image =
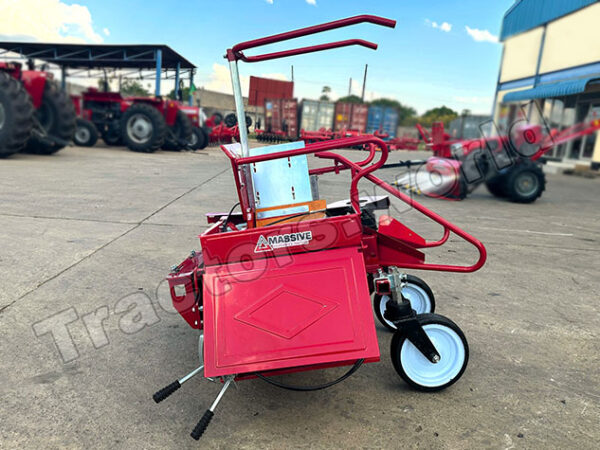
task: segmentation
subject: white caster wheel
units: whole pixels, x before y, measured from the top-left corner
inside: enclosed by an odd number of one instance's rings
[[[435,299],[432,291],[425,281],[413,275],[407,275],[406,283],[402,290],[402,294],[411,304],[412,309],[418,314],[434,313],[435,309]],[[388,329],[392,331],[396,331],[397,327],[383,316],[386,309],[386,304],[390,297],[386,295],[382,295],[375,294],[373,302],[375,314],[380,323]]]
[[[394,367],[400,376],[412,387],[424,391],[436,391],[444,389],[456,382],[462,375],[467,367],[469,354],[468,343],[463,333],[457,325],[446,317],[435,314],[426,314],[418,317],[419,322],[439,354],[441,359],[436,363],[429,361],[407,338],[401,329],[394,334],[391,345],[391,356]]]

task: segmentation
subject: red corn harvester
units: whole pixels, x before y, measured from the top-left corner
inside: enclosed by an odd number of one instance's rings
[[[421,279],[404,273],[405,268],[455,272],[473,272],[482,267],[487,256],[484,246],[476,239],[375,176],[389,155],[385,142],[374,136],[360,136],[307,144],[302,141],[249,149],[246,127],[240,127],[240,142],[220,147],[231,162],[241,211],[207,215],[212,226],[200,236],[202,252],[194,252],[168,275],[174,307],[192,328],[199,330],[200,367],[154,394],[154,401],[160,402],[201,371],[204,377],[224,383],[217,397],[190,434],[198,440],[212,419],[215,408],[233,381],[259,378],[281,388],[302,391],[325,389],[351,376],[363,363],[379,361],[380,355],[369,294],[375,290],[375,314],[394,333],[391,344],[391,357],[396,371],[410,385],[425,392],[443,389],[457,381],[466,369],[469,353],[465,335],[453,321],[434,313],[435,303],[430,287]],[[238,117],[245,117],[237,61],[255,62],[354,45],[377,49],[376,43],[353,39],[254,56],[243,54],[248,49],[365,22],[394,28],[396,21],[369,15],[362,15],[242,43],[227,50]],[[361,179],[370,181],[442,226],[443,237],[432,243],[387,214],[375,219],[374,210],[389,208],[388,196],[359,197],[358,184]],[[472,266],[426,264],[424,250],[447,242],[451,232],[471,243],[480,255]],[[351,173],[350,199],[327,205],[318,196],[317,176],[346,170]],[[314,386],[289,385],[272,376],[349,365],[349,370],[337,380]],[[333,150],[368,144],[369,156],[360,162],[351,161]],[[307,155],[331,161],[332,165],[308,170]]]

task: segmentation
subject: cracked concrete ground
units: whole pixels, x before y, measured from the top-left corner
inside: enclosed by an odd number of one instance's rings
[[[0,161],[0,300],[1,448],[414,448],[596,448],[600,433],[599,307],[600,181],[551,175],[543,198],[531,206],[512,204],[493,198],[482,188],[460,203],[423,199],[424,203],[486,243],[489,255],[485,268],[473,274],[419,273],[434,288],[439,312],[458,322],[470,341],[471,359],[463,379],[444,392],[429,395],[412,391],[397,377],[388,355],[391,335],[377,323],[382,362],[363,366],[352,378],[326,391],[303,393],[281,391],[257,380],[239,383],[239,389],[228,392],[200,445],[188,434],[217,393],[218,386],[196,378],[159,406],[150,399],[154,391],[195,367],[197,336],[171,309],[163,279],[171,266],[199,247],[196,236],[206,227],[203,213],[227,210],[236,200],[228,161],[215,148],[197,153],[136,154],[120,148],[91,148],[68,148],[51,157],[20,155]],[[430,239],[439,238],[439,228],[394,201],[394,215]],[[455,238],[432,254],[430,261],[471,262],[474,254]],[[347,175],[320,179],[321,195],[331,201],[347,197]],[[64,363],[50,334],[43,334],[45,319],[58,316],[71,323],[58,342],[69,362]],[[293,376],[295,382],[308,383],[334,378],[341,369]],[[145,304],[146,327],[126,309],[134,303]],[[394,152],[391,159],[421,157],[418,153]],[[381,171],[382,178],[392,179],[395,170]],[[101,321],[103,328],[85,327]]]

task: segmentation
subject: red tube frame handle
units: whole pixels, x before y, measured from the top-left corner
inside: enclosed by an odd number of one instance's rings
[[[373,49],[377,48],[376,44],[360,40],[352,40],[359,42],[347,43],[350,41],[343,41],[291,50],[263,55],[246,57],[242,52],[244,50],[297,38],[330,30],[349,26],[360,23],[371,23],[382,26],[394,28],[396,24],[395,20],[385,18],[371,15],[359,15],[351,17],[313,26],[274,35],[240,43],[227,50],[227,58],[231,61],[242,60],[246,62],[256,62],[271,59],[330,49],[350,45],[362,45]]]
[[[354,45],[360,45],[375,50],[377,49],[378,45],[374,43],[360,39],[351,39],[349,40],[339,41],[331,43],[322,44],[283,51],[253,56],[246,56],[242,54],[240,59],[245,62],[249,62],[249,63],[281,58],[286,57],[332,49]]]

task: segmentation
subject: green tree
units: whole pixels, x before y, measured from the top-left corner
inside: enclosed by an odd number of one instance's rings
[[[428,127],[430,126],[435,122],[443,122],[446,126],[453,120],[458,117],[458,113],[450,108],[443,106],[434,108],[427,111],[421,116],[420,121],[421,124]]]
[[[184,87],[182,90],[182,98],[184,102],[187,102],[189,97],[190,92],[190,88],[188,87]],[[171,90],[168,95],[169,97],[170,98],[175,100],[176,99],[175,90]]]
[[[338,99],[339,102],[354,103],[361,104],[359,103],[364,103],[362,99],[359,97],[355,95],[347,95],[349,96],[342,97]]]
[[[329,95],[331,92],[331,87],[327,86],[324,86],[322,89],[322,94],[319,99],[319,100],[324,101],[329,101],[330,99]]]
[[[136,80],[124,79],[121,85],[121,93],[123,96],[142,97],[150,97],[151,95],[149,91],[145,88],[143,86],[139,81]]]
[[[111,84],[113,80],[112,78],[99,78],[97,81],[98,89],[103,92],[106,91],[110,91],[111,89]]]

